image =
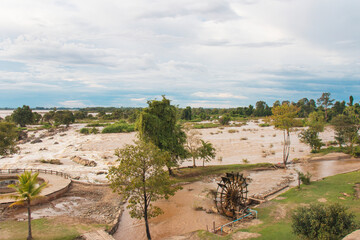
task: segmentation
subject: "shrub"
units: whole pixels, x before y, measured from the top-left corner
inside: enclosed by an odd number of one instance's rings
[[[99,132],[100,131],[96,128],[94,127],[89,131],[93,134],[98,134]]]
[[[249,162],[247,158],[243,158],[242,161],[244,164],[250,163]]]
[[[110,124],[108,123],[102,123],[96,122],[94,123],[90,123],[85,126],[88,127],[100,127],[107,126]]]
[[[269,127],[271,125],[267,123],[263,123],[258,125],[261,127]]]
[[[129,124],[124,122],[119,122],[110,125],[106,127],[102,130],[102,133],[118,133],[129,132],[133,132],[135,129],[133,124]]]
[[[81,128],[80,131],[81,134],[89,134],[90,133],[89,128]]]
[[[230,129],[229,128],[228,133],[235,133],[240,131],[234,129]]]
[[[357,228],[357,224],[355,222],[355,215],[351,213],[346,213],[346,207],[340,205],[336,203],[331,205],[317,204],[312,204],[309,206],[303,206],[296,209],[291,216],[292,220],[292,228],[294,233],[299,236],[303,239],[324,239],[330,240],[341,239],[345,236],[353,231]]]
[[[311,180],[311,176],[313,176],[308,172],[305,174],[301,172],[297,173],[299,174],[299,177],[302,183],[306,185],[310,185]]]
[[[198,129],[211,128],[215,128],[219,126],[219,124],[209,123],[203,123],[199,124],[194,124],[193,127],[194,129]]]
[[[219,123],[222,125],[228,125],[231,119],[230,116],[226,114],[226,115],[223,116],[219,118]]]

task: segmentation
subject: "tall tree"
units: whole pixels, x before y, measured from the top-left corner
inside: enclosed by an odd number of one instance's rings
[[[16,128],[14,124],[6,122],[0,122],[0,156],[5,156],[5,155],[14,153],[17,151],[16,142],[16,141],[18,137],[18,133],[16,132]]]
[[[354,99],[352,95],[349,97],[349,101],[348,106],[353,106],[353,103]]]
[[[273,115],[272,117],[275,128],[283,130],[284,141],[283,146],[283,162],[286,167],[286,165],[289,157],[290,149],[290,133],[292,129],[296,124],[297,123],[296,119],[295,119],[299,110],[296,106],[285,103],[280,106],[274,107],[272,110]]]
[[[196,159],[199,158],[198,149],[200,147],[201,141],[200,136],[199,138],[200,132],[192,128],[191,124],[186,124],[185,126],[185,130],[187,137],[186,144],[185,142],[185,147],[189,154],[192,159],[193,163],[193,167],[196,167]]]
[[[308,127],[308,129],[302,130],[299,135],[300,141],[309,144],[312,149],[312,152],[318,152],[323,145],[322,141],[319,137],[319,133],[324,131],[324,127],[325,123],[324,121],[324,117],[321,111],[317,111],[319,112],[313,112],[308,116],[310,117],[306,120],[306,124]]]
[[[119,165],[110,168],[108,176],[107,176],[110,181],[112,189],[127,198],[129,203],[130,215],[133,218],[144,219],[145,223],[147,238],[150,240],[151,236],[148,221],[152,217],[158,216],[163,211],[158,207],[154,206],[150,203],[162,198],[168,199],[169,196],[174,195],[175,191],[179,189],[179,187],[173,187],[173,181],[171,181],[168,175],[163,169],[168,153],[157,148],[155,145],[150,142],[146,143],[142,141],[138,141],[135,145],[127,145],[122,149],[116,150],[116,155],[119,157],[117,161]]]
[[[184,147],[186,140],[186,135],[179,124],[177,124],[176,113],[176,107],[170,104],[170,101],[163,96],[162,101],[153,100],[148,102],[148,107],[143,109],[136,123],[136,127],[138,130],[140,139],[147,141],[150,141],[160,149],[168,152],[171,155],[166,163],[170,176],[172,173],[171,168],[179,165],[179,161],[187,157],[187,153]]]
[[[65,111],[56,111],[54,115],[54,118],[55,124],[64,124],[68,127],[70,124],[75,122],[75,118],[72,112],[68,110],[63,110]]]
[[[341,148],[343,143],[348,143],[350,148],[351,154],[353,151],[353,145],[358,139],[358,127],[356,122],[354,118],[348,115],[344,115],[342,114],[337,116],[332,119],[332,124],[334,125],[335,131],[335,139],[338,143]]]
[[[197,149],[199,158],[203,160],[203,167],[205,163],[210,161],[216,157],[216,150],[210,142],[205,142],[205,141],[201,139],[201,146]]]
[[[186,108],[182,110],[181,120],[182,119],[187,120],[191,120],[192,118],[192,110],[190,106],[187,106]]]
[[[23,105],[23,107],[21,108],[19,107],[15,110],[14,111],[11,116],[13,121],[17,124],[18,124],[22,127],[25,127],[27,123],[28,124],[29,124],[33,123],[33,119],[34,120],[32,111],[29,106]]]
[[[39,174],[39,173],[32,174],[31,172],[27,171],[24,172],[24,173],[18,176],[18,183],[7,186],[16,190],[17,195],[13,196],[12,197],[17,200],[17,201],[11,204],[10,207],[17,205],[21,205],[25,204],[27,205],[28,215],[28,235],[27,239],[29,240],[32,239],[31,220],[31,201],[39,197],[42,190],[42,189],[46,187],[46,183],[44,182],[40,185],[39,186],[37,178]]]
[[[318,105],[322,106],[324,108],[325,114],[325,122],[327,122],[328,118],[327,111],[329,106],[332,106],[333,104],[334,99],[330,99],[330,97],[331,93],[327,92],[323,93],[322,93],[321,97],[318,99],[317,100]]]

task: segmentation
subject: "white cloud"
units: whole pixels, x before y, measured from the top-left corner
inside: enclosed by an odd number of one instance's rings
[[[73,1],[0,1],[0,94],[6,98],[7,90],[32,91],[35,97],[40,92],[85,93],[81,97],[88,100],[94,97],[112,102],[117,96],[114,92],[125,95],[131,95],[137,99],[145,99],[149,96],[165,94],[175,96],[180,103],[185,105],[197,99],[229,99],[232,104],[251,104],[259,93],[270,98],[278,97],[293,98],[292,92],[308,94],[312,90],[299,87],[302,80],[315,82],[328,78],[337,79],[338,86],[343,79],[358,80],[360,73],[358,54],[360,47],[360,17],[358,13],[360,2],[355,0],[342,1],[312,0],[211,0],[185,1],[165,0],[148,1],[144,0],[122,1],[109,0],[104,2],[83,0]],[[21,63],[21,69],[8,68],[9,62]],[[129,97],[123,104],[135,102]],[[73,100],[64,98],[63,102]]]
[[[140,102],[145,102],[146,100],[146,98],[132,98],[129,100],[133,101]]]
[[[87,105],[81,100],[67,100],[69,101],[59,102],[60,105],[64,107],[75,108],[80,108],[87,107]]]
[[[191,95],[202,98],[211,98],[228,99],[247,99],[247,97],[245,96],[239,95],[235,95],[231,93],[219,93],[201,92],[196,92]]]

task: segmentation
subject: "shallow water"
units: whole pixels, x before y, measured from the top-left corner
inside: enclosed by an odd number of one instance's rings
[[[351,159],[347,160],[342,159],[342,160],[313,161],[308,163],[303,163],[297,166],[298,169],[303,172],[310,172],[312,175],[312,179],[315,180],[334,175],[355,170],[360,169],[360,159],[358,160]]]

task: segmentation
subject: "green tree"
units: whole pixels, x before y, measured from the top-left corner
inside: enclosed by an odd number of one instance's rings
[[[27,239],[29,240],[32,239],[31,220],[31,201],[39,197],[40,193],[41,193],[42,189],[46,187],[46,183],[45,182],[40,185],[39,186],[37,178],[39,174],[39,173],[32,174],[31,172],[27,171],[24,172],[24,173],[18,176],[18,184],[12,184],[7,186],[16,190],[17,195],[13,196],[12,197],[17,200],[9,206],[11,207],[17,205],[21,205],[25,204],[27,205],[28,215],[28,235]]]
[[[353,145],[356,141],[357,143],[358,135],[358,128],[356,123],[354,119],[347,115],[345,115],[341,114],[332,119],[332,124],[334,125],[335,133],[335,139],[338,143],[341,148],[343,143],[348,143],[349,145],[351,153],[353,152]]]
[[[36,112],[33,112],[33,123],[39,123],[41,121],[42,117],[42,115]]]
[[[116,161],[120,164],[110,168],[108,176],[112,189],[120,194],[124,194],[124,198],[128,198],[130,213],[131,218],[145,219],[145,223],[147,238],[151,239],[150,231],[148,221],[152,217],[154,217],[162,213],[161,209],[151,204],[153,202],[162,198],[168,199],[169,196],[174,195],[175,191],[179,189],[179,187],[173,187],[174,182],[170,179],[168,175],[163,169],[168,153],[164,151],[162,151],[150,142],[146,143],[142,141],[138,141],[133,145],[127,145],[122,149],[116,150],[116,155],[120,158]]]
[[[18,124],[22,127],[25,127],[27,123],[28,124],[29,124],[33,123],[33,119],[34,120],[32,111],[29,106],[23,105],[23,107],[21,108],[19,107],[15,110],[14,111],[11,116],[13,121],[17,124]]]
[[[228,125],[231,119],[229,115],[227,114],[224,115],[219,118],[219,123],[222,125]]]
[[[197,149],[199,158],[202,159],[203,159],[203,167],[205,163],[210,161],[216,157],[216,150],[210,142],[205,142],[204,140],[200,140],[201,142],[201,146]]]
[[[283,144],[283,162],[286,167],[286,165],[289,157],[290,149],[290,133],[292,129],[297,123],[296,119],[297,113],[299,110],[296,106],[287,104],[285,103],[280,106],[274,107],[272,110],[273,115],[272,117],[275,128],[283,130],[284,141]]]
[[[16,128],[14,124],[6,122],[0,122],[0,156],[5,156],[5,155],[14,153],[17,151],[16,142],[18,135],[16,131]]]
[[[56,111],[54,115],[54,118],[55,124],[64,124],[68,127],[70,124],[75,122],[75,118],[72,112],[68,110],[63,110],[65,111]]]
[[[177,117],[176,107],[170,104],[170,101],[163,96],[162,101],[153,100],[148,102],[148,107],[141,112],[136,123],[136,128],[139,132],[139,138],[145,141],[150,141],[160,149],[168,152],[171,155],[166,163],[170,176],[172,172],[171,168],[179,165],[179,161],[187,157],[187,153],[184,147],[186,140],[186,135],[179,124],[177,122],[176,115]]]
[[[302,131],[301,131],[299,135],[300,141],[310,145],[311,149],[312,147],[312,152],[318,152],[323,145],[324,145],[319,137],[319,133],[324,131],[324,127],[325,123],[323,114],[319,111],[320,112],[313,112],[311,113],[306,121],[306,124],[309,128]]]
[[[330,97],[331,93],[327,92],[326,93],[322,93],[322,96],[318,99],[317,100],[318,105],[323,107],[325,112],[325,122],[327,122],[328,118],[327,111],[329,106],[332,106],[333,104],[334,99],[330,99]]]
[[[341,239],[345,236],[353,231],[358,227],[355,221],[355,215],[351,213],[346,212],[346,208],[337,203],[332,205],[316,204],[312,204],[309,206],[303,206],[298,208],[293,212],[292,217],[292,228],[294,233],[303,239],[314,240],[334,240]]]
[[[349,101],[348,106],[353,106],[353,103],[354,99],[352,95],[349,97]]]
[[[192,118],[192,110],[190,106],[187,106],[186,108],[182,110],[181,120],[182,119],[187,120],[191,120]]]

